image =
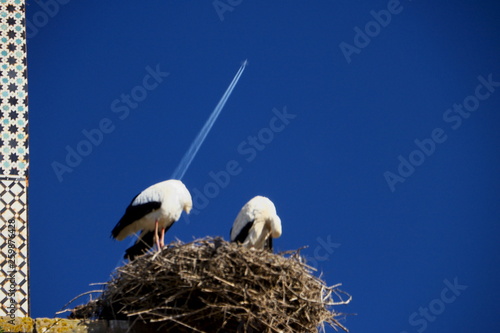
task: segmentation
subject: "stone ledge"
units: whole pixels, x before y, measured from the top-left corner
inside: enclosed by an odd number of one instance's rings
[[[138,322],[131,328],[129,321],[121,320],[108,320],[86,321],[73,319],[55,318],[38,318],[34,319],[27,317],[14,318],[14,325],[10,317],[4,316],[0,318],[0,333],[128,333],[140,333],[157,332],[157,325],[149,325]]]

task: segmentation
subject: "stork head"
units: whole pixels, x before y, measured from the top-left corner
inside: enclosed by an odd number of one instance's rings
[[[261,196],[255,196],[249,203],[258,207],[258,211],[260,216],[265,220],[267,225],[271,232],[271,237],[276,238],[280,237],[282,233],[281,219],[277,214],[275,205],[269,198]]]
[[[275,215],[270,218],[271,233],[271,237],[273,238],[277,238],[281,236],[282,232],[281,220],[279,216],[277,215]]]
[[[184,183],[183,183],[179,180],[170,180],[169,182],[175,186],[178,197],[178,199],[183,210],[188,214],[189,214],[192,208],[192,198],[190,193]]]
[[[183,210],[188,214],[189,214],[191,210],[193,205],[192,202],[192,198],[190,193],[187,189],[184,184],[182,184],[183,188],[183,189],[181,197],[181,202]]]

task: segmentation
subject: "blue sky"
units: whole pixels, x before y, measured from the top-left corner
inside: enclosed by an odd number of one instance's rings
[[[499,60],[500,4],[494,1],[244,1],[66,1],[44,0],[27,5],[31,155],[29,202],[32,317],[50,317],[74,296],[91,289],[90,283],[106,281],[129,243],[110,240],[110,232],[135,194],[154,183],[168,179],[245,59],[249,64],[219,118],[183,179],[195,198],[195,213],[175,224],[166,235],[167,242],[177,238],[187,241],[208,235],[228,237],[230,227],[241,206],[256,194],[271,197],[283,222],[283,236],[274,243],[278,251],[310,246],[303,252],[329,284],[343,283],[342,288],[353,296],[352,303],[337,310],[355,314],[342,322],[353,332],[461,332],[498,330],[497,300],[500,295],[499,224],[499,180],[500,70]]]

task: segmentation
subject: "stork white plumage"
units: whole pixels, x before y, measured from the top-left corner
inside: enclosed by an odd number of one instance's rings
[[[275,206],[271,200],[266,197],[260,196],[256,196],[245,204],[237,216],[230,231],[230,235],[231,241],[240,243],[244,246],[251,248],[264,249],[272,250],[272,239],[280,237],[282,232],[281,220],[277,214]]]
[[[137,256],[148,251],[156,243],[159,251],[164,245],[164,234],[181,216],[183,209],[188,215],[192,207],[192,199],[190,194],[185,185],[179,180],[168,180],[152,185],[134,197],[122,217],[112,231],[110,236],[120,241],[142,229],[142,231],[138,239],[134,245],[126,250],[125,258],[132,260]]]

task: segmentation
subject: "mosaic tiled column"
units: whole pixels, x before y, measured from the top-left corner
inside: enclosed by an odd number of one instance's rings
[[[0,272],[0,296],[1,308],[0,315],[15,317],[29,316],[29,282],[27,204],[28,170],[28,124],[27,91],[26,44],[25,23],[25,0],[0,0],[0,57],[1,61],[0,76],[0,106],[1,110],[0,133],[0,210],[1,217],[0,226]]]

